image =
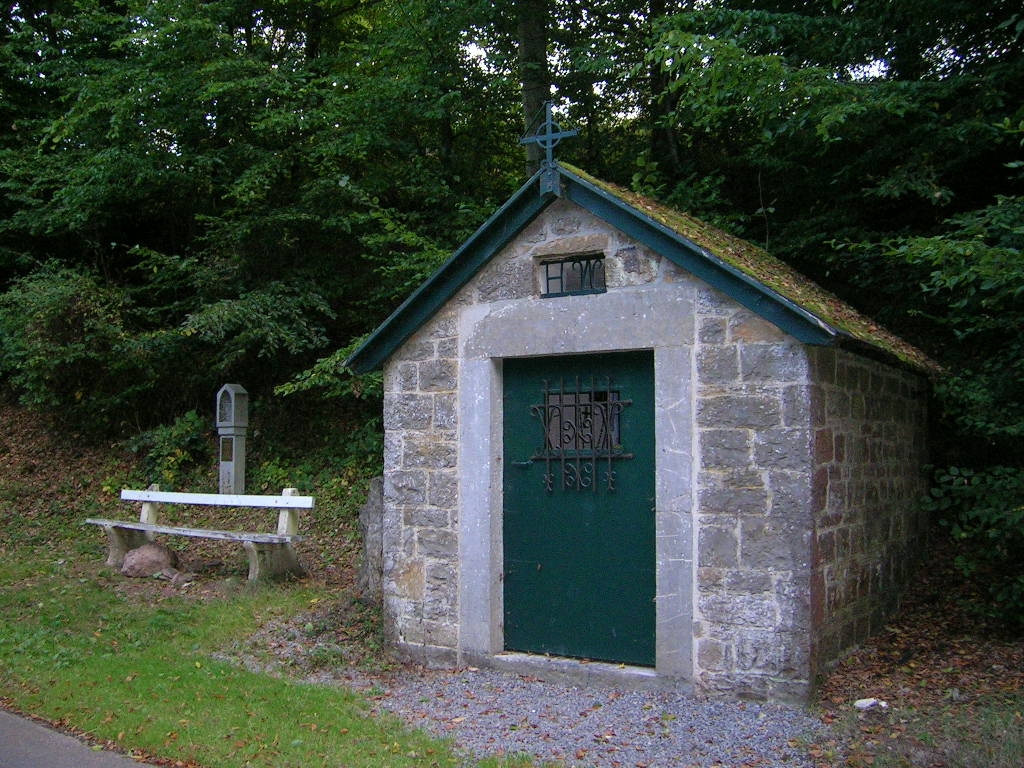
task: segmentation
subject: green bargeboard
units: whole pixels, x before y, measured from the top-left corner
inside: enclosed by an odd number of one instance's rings
[[[650,666],[655,664],[655,555],[654,466],[655,460],[653,358],[651,351],[504,360],[504,474],[503,567],[505,649]],[[578,388],[584,400],[617,401],[617,434],[603,444],[618,456],[610,461],[599,457],[590,469],[588,459],[596,452],[572,444],[573,425],[553,426],[560,416],[571,422],[582,410],[567,405]],[[609,391],[610,395],[588,394],[592,389]],[[607,470],[615,472],[609,488]],[[554,413],[544,403],[556,403]],[[609,422],[607,415],[595,420]],[[607,424],[597,432],[608,432]]]

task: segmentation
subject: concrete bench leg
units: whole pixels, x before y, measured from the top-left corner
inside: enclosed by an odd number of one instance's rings
[[[281,577],[288,575],[299,577],[305,576],[305,571],[299,563],[295,551],[291,544],[285,543],[257,543],[244,541],[243,545],[248,553],[249,563],[249,571],[248,578],[250,582]]]
[[[105,565],[117,568],[122,566],[127,552],[152,541],[152,535],[146,532],[137,530],[105,525],[103,528],[106,534],[108,543],[108,558]]]

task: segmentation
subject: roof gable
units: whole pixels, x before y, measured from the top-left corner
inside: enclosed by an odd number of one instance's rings
[[[452,298],[494,256],[560,196],[570,200],[702,280],[803,343],[814,345],[853,345],[922,370],[930,370],[935,366],[918,350],[883,329],[782,262],[748,242],[729,235],[694,218],[643,197],[598,180],[571,166],[556,164],[558,193],[540,193],[543,170],[535,175],[506,202],[441,267],[397,308],[345,362],[359,373],[381,367],[394,351]]]

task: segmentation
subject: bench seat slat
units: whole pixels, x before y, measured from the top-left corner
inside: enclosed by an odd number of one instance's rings
[[[297,535],[283,535],[266,533],[246,532],[240,532],[172,526],[140,522],[89,518],[85,522],[91,524],[143,531],[195,537],[236,541],[249,541],[255,543],[288,543],[302,541],[304,537]]]
[[[309,509],[314,508],[314,496],[305,496],[225,494],[189,493],[126,489],[121,491],[121,499],[125,501],[134,501],[194,505],[242,507],[292,508]]]

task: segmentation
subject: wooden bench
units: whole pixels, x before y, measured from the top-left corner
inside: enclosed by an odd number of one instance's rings
[[[107,535],[108,547],[107,565],[120,568],[127,552],[154,540],[156,533],[241,542],[248,555],[249,565],[248,580],[253,581],[289,575],[301,576],[306,573],[299,563],[292,544],[303,539],[298,533],[298,510],[314,508],[314,497],[297,495],[296,489],[285,489],[280,496],[258,495],[161,492],[156,485],[147,490],[121,490],[121,500],[143,502],[139,522],[89,518],[86,523],[101,526]],[[279,510],[277,529],[275,533],[241,532],[163,525],[158,522],[159,511],[162,504],[196,505],[230,507],[274,508]]]

